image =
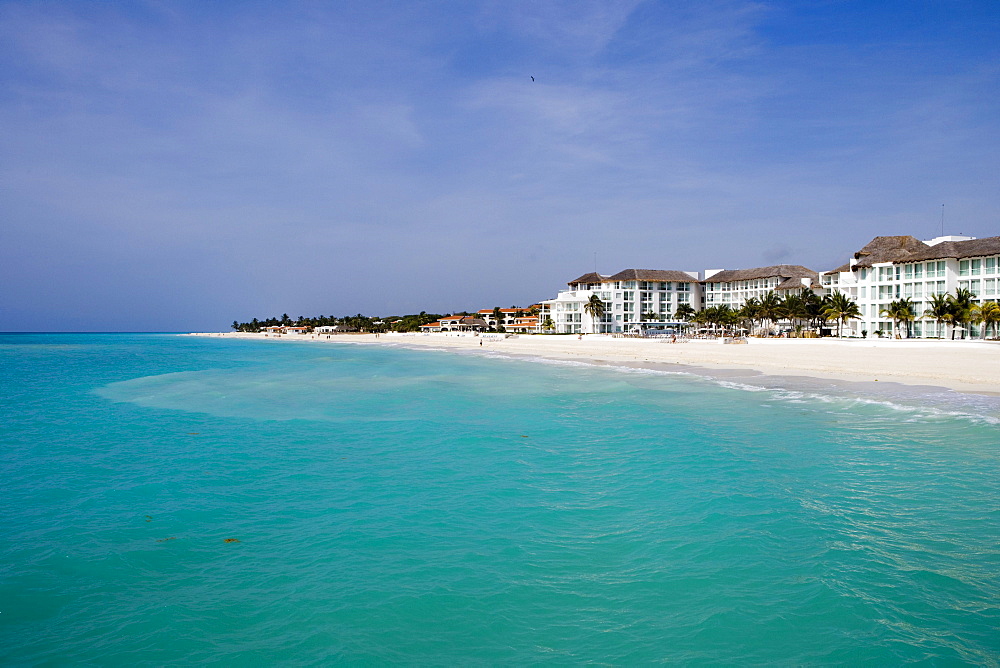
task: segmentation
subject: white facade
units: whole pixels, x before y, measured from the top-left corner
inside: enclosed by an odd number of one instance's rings
[[[777,265],[743,270],[705,270],[702,285],[705,307],[727,305],[734,309],[740,308],[749,298],[759,299],[768,292],[775,292],[780,296],[790,293],[799,293],[803,288],[820,290],[819,275],[814,271],[800,265]]]
[[[569,289],[560,292],[556,298],[542,302],[539,320],[543,327],[547,318],[551,318],[556,333],[618,333],[630,331],[644,320],[661,321],[668,321],[683,303],[698,311],[701,307],[701,291],[697,272],[662,270],[642,270],[628,269],[612,276],[603,276],[595,273],[587,274],[569,283]],[[585,305],[595,293],[604,303],[604,316],[595,321],[585,309]]]
[[[634,331],[643,321],[667,322],[683,303],[697,311],[706,307],[725,305],[737,310],[750,298],[759,299],[772,290],[779,296],[797,293],[805,288],[826,296],[841,291],[857,303],[862,317],[845,323],[843,332],[847,336],[874,335],[878,330],[887,335],[893,334],[893,321],[882,314],[891,302],[905,298],[912,300],[918,319],[908,328],[914,337],[943,337],[951,335],[949,327],[923,315],[934,295],[953,294],[957,288],[967,288],[975,297],[973,302],[1000,301],[1000,236],[977,240],[971,237],[943,236],[923,242],[911,236],[876,237],[843,266],[820,275],[800,265],[780,265],[744,270],[706,270],[701,281],[697,272],[629,269],[608,277],[591,272],[571,282],[556,298],[541,302],[540,330],[561,333],[613,333]],[[594,294],[604,303],[604,316],[595,321],[584,308]],[[958,336],[978,336],[979,328],[973,324]],[[553,328],[544,328],[550,318]]]
[[[918,319],[910,325],[910,334],[915,337],[950,337],[949,326],[922,315],[929,308],[931,296],[952,293],[959,288],[966,288],[974,294],[976,303],[1000,300],[1000,236],[978,240],[968,237],[952,237],[919,241],[912,237],[878,237],[856,254],[847,265],[822,275],[821,279],[826,295],[839,290],[858,303],[862,318],[847,322],[848,335],[861,336],[864,330],[870,336],[879,330],[888,336],[895,331],[893,321],[882,314],[892,301],[907,298],[912,300]],[[977,325],[972,325],[966,335],[977,336],[979,332]]]

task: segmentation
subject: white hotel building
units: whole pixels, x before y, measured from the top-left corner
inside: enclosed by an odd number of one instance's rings
[[[627,269],[609,277],[590,272],[568,283],[569,290],[560,291],[556,299],[542,301],[539,322],[543,323],[550,317],[557,333],[615,333],[629,331],[641,322],[643,314],[654,314],[647,321],[668,325],[671,316],[681,304],[687,304],[696,311],[701,308],[701,289],[698,273],[673,270]],[[596,322],[583,307],[595,293],[604,303],[604,316]]]
[[[725,304],[737,310],[747,299],[775,291],[780,297],[807,288],[821,295],[841,291],[858,303],[862,318],[846,323],[844,336],[862,336],[862,331],[891,333],[894,323],[879,314],[895,299],[910,298],[919,317],[925,312],[931,295],[953,293],[958,288],[969,288],[977,302],[1000,300],[1000,236],[980,239],[947,235],[923,242],[911,236],[876,237],[842,267],[820,274],[800,265],[779,265],[750,269],[693,271],[628,269],[611,276],[589,273],[569,282],[568,289],[541,303],[540,324],[551,318],[556,333],[612,333],[632,331],[641,323],[665,326],[680,324],[672,317],[682,303],[696,309]],[[920,337],[946,336],[945,328],[924,317],[912,324],[912,336]],[[596,323],[583,308],[594,293],[604,302],[605,315]],[[974,325],[968,335],[978,335],[978,328]]]
[[[847,264],[825,273],[820,277],[825,294],[841,291],[858,303],[862,318],[847,323],[848,335],[860,336],[863,330],[870,334],[880,330],[886,333],[893,331],[893,322],[880,314],[893,301],[907,297],[913,301],[916,314],[922,317],[932,295],[952,293],[958,288],[966,288],[975,295],[974,303],[1000,300],[1000,237],[977,239],[959,236],[942,236],[923,242],[911,236],[877,237],[854,255]],[[945,337],[947,326],[926,318],[919,318],[911,326],[913,337]],[[972,325],[969,336],[979,335],[978,326]]]

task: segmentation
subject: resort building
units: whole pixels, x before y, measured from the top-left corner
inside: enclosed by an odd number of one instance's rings
[[[672,316],[682,304],[698,310],[702,302],[697,271],[627,269],[611,276],[589,273],[569,282],[567,290],[560,291],[555,299],[542,301],[539,319],[543,330],[550,321],[553,331],[559,333],[615,333],[628,332],[643,327],[665,328],[680,323]],[[596,319],[584,308],[593,295],[597,295],[604,305],[604,314]]]
[[[455,315],[453,316],[445,316],[434,322],[420,326],[420,330],[424,332],[454,332],[471,331],[480,332],[488,329],[488,325],[483,319],[465,315]]]
[[[827,295],[839,290],[858,303],[862,318],[847,323],[852,335],[871,334],[878,331],[892,333],[894,323],[883,314],[891,302],[905,298],[910,299],[918,319],[909,326],[910,334],[915,337],[948,337],[948,326],[923,316],[935,295],[953,294],[958,287],[968,289],[974,296],[974,303],[1000,300],[1000,236],[978,239],[960,236],[942,236],[923,242],[911,236],[882,236],[876,238],[852,256],[848,263],[822,275],[821,282]],[[967,331],[956,332],[960,336],[975,336],[979,334],[978,325],[972,324]]]
[[[477,312],[477,316],[486,322],[490,328],[497,329],[502,325],[507,332],[518,330],[524,331],[529,319],[534,318],[531,314],[538,311],[540,305],[533,305],[523,309],[515,307],[499,309],[500,315],[499,322],[493,309],[481,309]]]
[[[981,239],[963,236],[942,236],[924,242],[911,236],[880,236],[855,253],[847,264],[821,274],[801,265],[777,265],[750,269],[691,271],[628,269],[610,276],[591,272],[569,282],[556,298],[541,302],[537,330],[561,333],[614,333],[682,327],[686,324],[674,315],[683,304],[696,310],[725,304],[737,310],[748,300],[773,292],[780,298],[808,289],[821,296],[841,291],[857,303],[862,317],[844,324],[843,336],[857,336],[893,333],[894,323],[884,313],[892,301],[911,299],[916,319],[907,329],[913,337],[943,337],[951,335],[951,327],[924,315],[935,295],[954,294],[960,287],[972,292],[974,304],[1000,300],[1000,236]],[[594,294],[603,303],[603,315],[595,318],[584,308]],[[975,324],[958,327],[955,332],[960,337],[980,335],[979,326]]]
[[[726,270],[705,270],[702,285],[705,307],[727,305],[734,309],[740,308],[750,298],[760,299],[764,294],[774,291],[780,298],[792,293],[798,293],[804,288],[819,292],[822,288],[818,273],[800,265],[777,265],[748,269]]]

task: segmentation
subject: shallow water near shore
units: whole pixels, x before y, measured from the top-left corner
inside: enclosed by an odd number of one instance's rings
[[[0,335],[0,477],[0,663],[324,663],[703,663],[776,664],[932,662],[996,665],[1000,650],[1000,440],[998,400],[923,388],[861,388],[829,382],[614,368],[368,345],[314,345],[156,335]]]

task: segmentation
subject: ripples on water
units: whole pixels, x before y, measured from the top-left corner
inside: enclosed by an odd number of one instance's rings
[[[1000,512],[995,401],[949,394],[853,394],[844,387],[795,381],[771,388],[763,378],[722,379],[352,346],[299,346],[170,336],[0,337],[4,494],[0,504],[0,659],[7,663],[329,662],[482,663],[898,663],[906,661],[995,664],[1000,648]]]

